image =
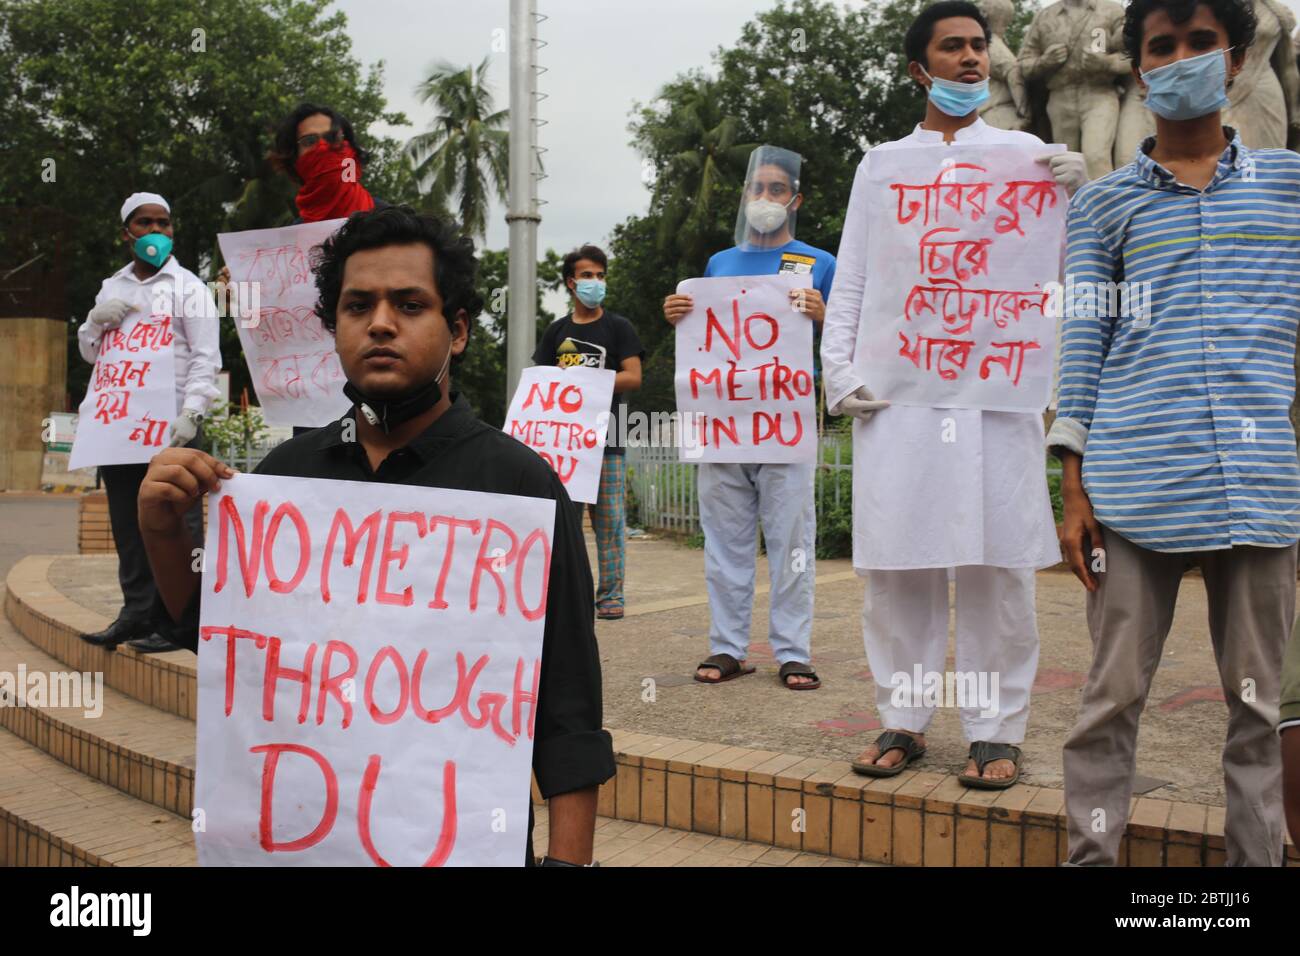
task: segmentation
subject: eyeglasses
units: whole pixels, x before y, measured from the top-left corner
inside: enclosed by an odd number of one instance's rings
[[[309,149],[319,142],[323,140],[332,144],[337,143],[340,138],[340,130],[334,128],[323,134],[311,133],[298,138],[297,145],[299,149]]]

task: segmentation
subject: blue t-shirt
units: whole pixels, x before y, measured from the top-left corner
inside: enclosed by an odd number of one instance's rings
[[[833,255],[802,242],[795,240],[778,247],[759,250],[743,250],[738,247],[733,247],[714,254],[710,259],[704,272],[704,277],[715,277],[765,275],[783,272],[806,274],[811,270],[813,287],[819,290],[824,300],[829,299],[837,261]]]
[[[837,261],[831,253],[794,240],[779,247],[759,250],[743,250],[736,246],[719,252],[711,257],[704,272],[704,277],[718,277],[764,275],[786,272],[805,274],[811,271],[811,283],[821,294],[824,301],[829,301]],[[820,379],[820,326],[814,326],[813,360],[814,376]]]

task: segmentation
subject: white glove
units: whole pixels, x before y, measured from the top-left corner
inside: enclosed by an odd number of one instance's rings
[[[1084,156],[1079,152],[1064,152],[1037,158],[1038,162],[1048,164],[1057,183],[1064,187],[1068,196],[1072,196],[1088,180]]]
[[[87,320],[95,329],[97,333],[102,335],[104,331],[118,327],[132,307],[129,303],[119,299],[110,299],[96,306],[88,313]]]
[[[169,447],[177,447],[184,446],[194,439],[197,434],[202,417],[197,411],[187,410],[171,423],[169,434]]]
[[[863,421],[869,420],[878,411],[889,406],[889,402],[875,399],[873,393],[865,387],[859,387],[855,392],[841,400],[830,412],[834,415],[848,414]]]

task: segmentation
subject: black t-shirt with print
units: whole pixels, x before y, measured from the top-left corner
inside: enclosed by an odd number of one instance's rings
[[[533,355],[534,364],[567,367],[579,365],[590,368],[619,371],[623,361],[634,356],[644,359],[644,349],[630,320],[606,309],[596,321],[585,323],[576,322],[571,314],[563,316],[547,327]],[[611,417],[606,449],[608,453],[623,454],[624,448],[616,442],[620,433],[618,425],[626,413],[626,404],[622,395],[615,393],[611,405]]]

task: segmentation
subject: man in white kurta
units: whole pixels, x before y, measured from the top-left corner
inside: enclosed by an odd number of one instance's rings
[[[948,634],[950,569],[956,586],[956,671],[997,676],[996,707],[963,706],[959,714],[968,741],[1015,745],[1023,740],[1039,651],[1034,598],[1034,570],[1059,562],[1059,550],[1045,475],[1042,416],[1035,414],[887,405],[889,395],[873,395],[860,373],[864,337],[857,334],[871,292],[868,275],[868,171],[872,156],[879,151],[920,147],[944,149],[950,144],[1043,146],[1033,134],[988,127],[974,111],[958,118],[940,111],[931,95],[925,120],[908,136],[869,150],[858,167],[840,245],[835,289],[827,310],[821,348],[828,409],[834,414],[853,414],[853,564],[866,579],[863,621],[866,651],[874,679],[881,722],[888,731],[902,731],[915,740],[911,759],[925,747],[923,735],[936,711],[908,693],[904,706],[894,706],[899,675],[944,674]],[[974,85],[971,76],[988,76],[987,27],[980,42],[982,19],[951,15],[931,22],[929,41],[908,55],[913,76],[927,89],[932,77]],[[1069,189],[1083,182],[1081,155],[1068,153],[1051,163],[1054,176]],[[910,755],[886,740],[884,756],[874,744],[855,763],[894,769]],[[984,768],[984,779],[1008,779],[1019,771],[1012,759],[995,759]],[[973,758],[964,775],[978,776]]]

